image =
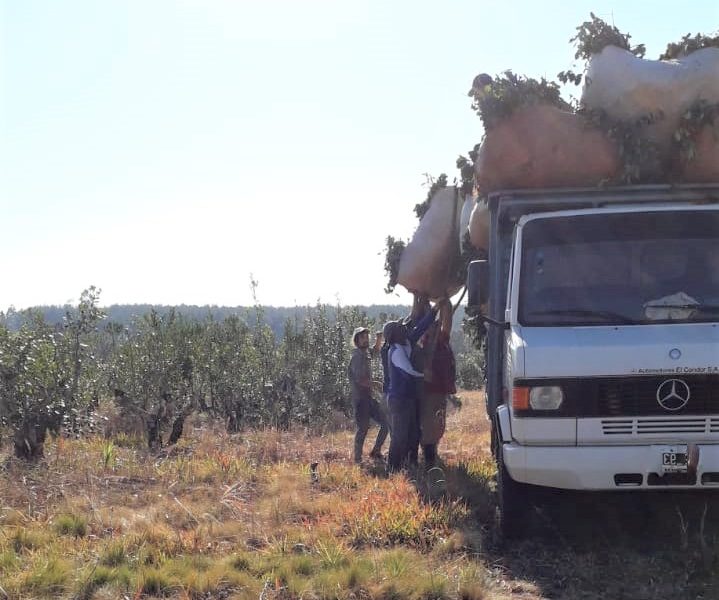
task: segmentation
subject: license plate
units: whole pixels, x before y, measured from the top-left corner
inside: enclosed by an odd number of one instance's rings
[[[688,454],[686,448],[668,448],[662,449],[661,456],[661,464],[663,473],[686,473],[688,470]]]

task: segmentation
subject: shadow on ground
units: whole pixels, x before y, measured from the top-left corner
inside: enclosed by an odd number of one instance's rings
[[[463,497],[471,511],[471,521],[466,526],[482,532],[482,548],[478,550],[478,559],[494,567],[509,584],[516,581],[522,598],[523,583],[537,591],[523,596],[565,599],[702,599],[719,598],[719,494],[703,492],[660,492],[584,493],[537,490],[527,500],[530,524],[523,539],[512,541],[501,540],[496,523],[496,504],[493,476],[461,465],[455,466],[442,465],[447,497]],[[418,488],[428,501],[436,501],[427,482],[418,477]]]

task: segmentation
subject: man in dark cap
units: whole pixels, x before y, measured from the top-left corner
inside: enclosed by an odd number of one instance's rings
[[[481,73],[475,77],[472,83],[472,86],[468,93],[468,96],[472,97],[479,102],[489,93],[493,82],[492,77],[485,73]]]
[[[351,396],[353,404],[357,429],[354,444],[354,460],[356,464],[361,464],[364,442],[369,429],[370,419],[374,420],[380,427],[373,449],[370,453],[370,457],[376,459],[382,458],[381,449],[388,434],[388,425],[387,416],[377,400],[372,396],[371,355],[378,354],[382,341],[381,333],[377,335],[374,347],[370,351],[369,344],[369,330],[364,327],[359,327],[354,330],[352,340],[354,347],[348,368],[348,373],[351,385]]]
[[[385,325],[384,333],[386,342],[386,350],[383,354],[383,367],[385,375],[385,387],[392,436],[388,458],[388,470],[393,471],[406,467],[416,466],[420,439],[420,430],[418,416],[419,390],[422,383],[423,374],[413,368],[411,362],[412,348],[434,321],[438,308],[432,308],[426,298],[415,295],[412,311],[408,319],[401,321],[391,321]]]

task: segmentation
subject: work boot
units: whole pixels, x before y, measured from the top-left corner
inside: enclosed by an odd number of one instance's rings
[[[355,439],[353,458],[355,464],[361,464],[362,460],[363,448],[363,443],[360,443]]]
[[[383,460],[383,456],[381,451],[379,448],[375,448],[370,452],[369,457],[375,460]]]

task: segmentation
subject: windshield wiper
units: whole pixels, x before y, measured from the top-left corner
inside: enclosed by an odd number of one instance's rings
[[[625,315],[611,311],[601,310],[577,309],[550,309],[552,310],[532,311],[528,315],[561,316],[588,317],[599,317],[608,320],[618,321],[622,324],[638,324],[639,322]]]

